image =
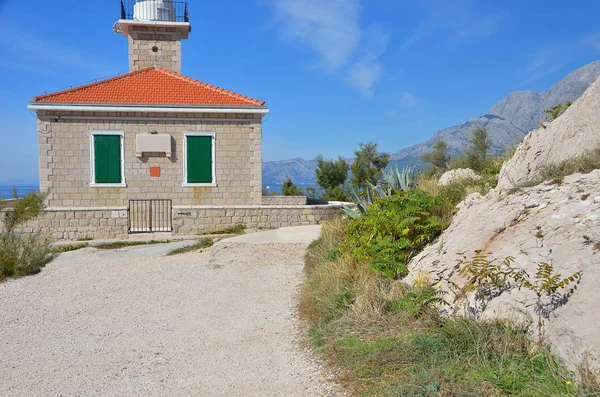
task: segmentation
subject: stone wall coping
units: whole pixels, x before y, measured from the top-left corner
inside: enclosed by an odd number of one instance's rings
[[[333,209],[342,208],[343,204],[337,204],[321,205],[252,205],[230,206],[212,206],[208,205],[204,206],[173,206],[172,209],[175,210],[200,209]],[[45,209],[46,212],[80,211],[123,211],[129,209],[126,207],[50,207]]]
[[[44,211],[49,212],[53,212],[74,211],[125,211],[129,209],[126,207],[48,207]]]
[[[253,205],[231,206],[208,206],[210,205],[202,206],[172,206],[173,210],[184,210],[199,209],[203,210],[208,209],[336,209],[344,207],[342,205],[334,204],[336,205]]]

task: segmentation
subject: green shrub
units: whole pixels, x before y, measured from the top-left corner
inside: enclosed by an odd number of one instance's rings
[[[0,279],[7,277],[19,277],[39,273],[42,267],[51,261],[54,255],[48,241],[39,233],[26,233],[19,230],[22,225],[38,217],[44,209],[45,194],[30,193],[25,196],[16,200],[11,208],[4,208],[4,202],[0,199],[0,210],[4,209],[2,220],[4,228],[0,235]]]
[[[373,270],[391,279],[401,278],[407,274],[406,263],[427,244],[440,234],[444,226],[440,215],[445,204],[442,198],[434,198],[419,190],[408,190],[384,199],[376,200],[361,217],[349,219],[348,236],[343,246],[355,260],[368,262]]]
[[[42,268],[52,260],[54,256],[48,240],[44,238],[38,233],[29,234],[25,233],[15,233],[7,236],[2,236],[2,241],[0,247],[0,279],[7,277],[19,277],[36,274],[40,272]]]

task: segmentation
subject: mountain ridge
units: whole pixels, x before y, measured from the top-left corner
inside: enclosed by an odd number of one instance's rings
[[[432,137],[424,142],[401,150],[390,155],[390,164],[400,166],[421,164],[420,159],[423,153],[431,151],[433,145],[439,139],[444,139],[448,144],[449,154],[456,156],[468,145],[472,130],[477,125],[486,127],[493,142],[492,153],[497,154],[511,147],[529,132],[538,127],[545,117],[544,110],[568,101],[574,102],[600,75],[600,61],[594,61],[571,72],[545,91],[539,92],[528,90],[513,91],[492,106],[486,114],[472,118],[460,124],[442,129],[434,133]],[[288,160],[271,161],[263,163],[263,178],[264,184],[280,184],[287,175],[291,176],[295,183],[305,185],[315,184],[316,161],[299,158]]]

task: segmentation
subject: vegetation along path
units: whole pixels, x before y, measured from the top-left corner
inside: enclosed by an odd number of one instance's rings
[[[0,396],[64,395],[142,396],[323,396],[336,394],[317,361],[302,347],[295,311],[297,288],[302,279],[303,257],[307,243],[318,235],[318,226],[244,236],[219,242],[212,249],[165,257],[168,251],[181,243],[136,247],[107,251],[90,248],[62,254],[38,275],[0,283],[1,318],[0,323]]]

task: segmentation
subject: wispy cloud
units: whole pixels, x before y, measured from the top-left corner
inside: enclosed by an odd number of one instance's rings
[[[517,89],[535,81],[553,74],[575,60],[582,55],[592,53],[600,53],[600,32],[594,32],[578,38],[567,38],[563,41],[555,43],[542,47],[533,54],[524,64],[521,68],[522,73],[525,77],[524,81],[517,85]]]
[[[413,31],[403,42],[401,47],[405,52],[434,34],[443,34],[446,38],[455,42],[468,42],[482,40],[495,35],[499,30],[507,14],[503,11],[488,13],[478,11],[475,4],[470,0],[458,0],[451,2],[443,0],[430,0],[424,2],[424,17]]]
[[[331,73],[343,73],[349,83],[365,96],[370,97],[374,95],[374,88],[382,73],[383,66],[380,60],[388,45],[389,35],[376,25],[364,27],[360,22],[362,10],[359,0],[258,0],[259,4],[266,6],[273,10],[274,19],[273,23],[280,31],[281,39],[292,44],[300,43],[313,52],[316,56],[315,68]]]
[[[399,105],[404,108],[408,108],[413,107],[421,103],[423,99],[409,92],[402,92],[400,95]]]
[[[414,108],[425,102],[422,98],[410,92],[401,92],[397,98],[394,103],[394,108],[386,113],[387,118],[395,118],[399,116],[405,116],[408,114],[407,109]]]

